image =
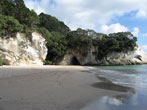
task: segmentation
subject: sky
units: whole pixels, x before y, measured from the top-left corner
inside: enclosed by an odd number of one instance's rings
[[[56,17],[57,18],[61,21],[64,21],[65,24],[69,26],[72,30],[76,30],[78,28],[88,29],[92,29],[96,31],[97,32],[105,33],[107,34],[115,32],[122,32],[129,31],[133,33],[133,35],[137,37],[138,39],[137,43],[143,50],[147,51],[147,4],[147,0],[24,0],[25,3],[28,8],[33,9],[39,14],[42,12],[49,14]]]

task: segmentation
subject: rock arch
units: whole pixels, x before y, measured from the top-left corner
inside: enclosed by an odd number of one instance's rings
[[[71,65],[80,65],[80,63],[76,57],[74,55],[71,60]]]

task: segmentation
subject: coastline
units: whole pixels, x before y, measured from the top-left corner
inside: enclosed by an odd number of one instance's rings
[[[8,110],[20,110],[32,110],[36,109],[51,110],[80,110],[90,102],[103,96],[112,96],[116,95],[125,94],[126,93],[121,92],[105,90],[92,87],[91,85],[100,81],[95,75],[91,73],[91,69],[93,69],[93,67],[83,66],[22,66],[2,66],[4,67],[0,67],[0,89],[1,87],[0,96],[0,108],[3,110],[7,109]]]

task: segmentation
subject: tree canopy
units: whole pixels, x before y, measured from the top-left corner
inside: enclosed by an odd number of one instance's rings
[[[47,61],[51,61],[51,62],[55,63],[61,59],[63,58],[66,53],[67,49],[67,41],[65,36],[59,32],[49,32],[46,28],[42,27],[43,28],[38,28],[38,30],[45,38],[47,43],[46,45],[48,49],[48,53],[46,59]]]
[[[23,28],[23,25],[20,24],[19,21],[14,18],[14,17],[2,15],[0,13],[0,35],[2,36],[17,32],[21,32]]]
[[[39,23],[39,18],[36,13],[35,11],[31,10],[28,9],[25,5],[23,0],[1,0],[0,3],[0,14],[7,16],[11,16],[18,20],[21,24],[24,24],[30,27]]]
[[[137,38],[133,36],[130,32],[125,32],[113,33],[108,35],[100,33],[96,33],[95,31],[89,30],[78,29],[75,31],[71,31],[73,32],[68,33],[67,37],[68,47],[73,50],[77,50],[84,55],[86,55],[89,50],[93,47],[95,48],[95,53],[97,57],[97,59],[101,59],[105,57],[109,54],[113,52],[119,52],[126,51],[130,50],[130,51],[134,50],[134,48],[138,45],[136,44]]]
[[[39,15],[40,23],[39,27],[40,26],[41,27],[45,27],[48,31],[52,32],[56,31],[54,32],[59,32],[63,34],[63,35],[67,35],[68,32],[70,32],[70,30],[68,26],[67,26],[62,22],[58,21],[58,19],[49,15],[42,13]]]

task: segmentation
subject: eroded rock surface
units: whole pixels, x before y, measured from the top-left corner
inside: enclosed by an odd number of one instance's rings
[[[33,32],[31,35],[27,35],[23,33],[17,33],[14,35],[9,36],[5,37],[0,37],[0,56],[2,57],[3,63],[3,64],[10,65],[32,65],[34,64],[41,65],[43,64],[43,60],[45,60],[47,53],[46,43],[44,38],[38,33],[37,32]]]
[[[82,65],[130,65],[143,64],[147,64],[147,53],[145,52],[141,49],[136,47],[137,48],[133,51],[119,52],[121,53],[117,52],[112,52],[112,53],[107,55],[105,58],[101,59],[102,60],[97,59],[97,57],[94,53],[95,50],[93,49],[89,50],[88,54],[84,56],[77,52],[71,51],[73,52],[70,52],[66,55],[65,56],[62,62],[61,62],[58,64],[66,65],[79,64],[77,63],[76,62],[78,61],[81,66]],[[75,63],[73,59],[73,58],[77,60]]]

